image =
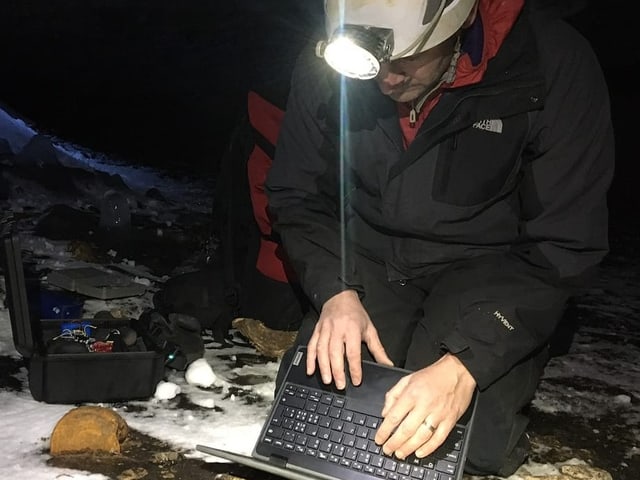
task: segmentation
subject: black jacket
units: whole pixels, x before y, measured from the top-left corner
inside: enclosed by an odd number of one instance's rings
[[[366,296],[349,253],[354,247],[386,264],[389,281],[434,276],[437,285],[459,286],[457,318],[450,318],[452,330],[444,345],[463,360],[482,389],[547,342],[560,319],[568,293],[583,285],[608,251],[606,194],[613,174],[614,144],[607,87],[597,60],[587,41],[561,20],[539,20],[523,10],[480,83],[447,91],[426,119],[413,143],[405,151],[395,103],[380,93],[374,81],[342,80],[310,52],[302,56],[292,80],[290,97],[273,164],[266,185],[278,233],[308,295],[319,310],[332,295],[351,287]]]

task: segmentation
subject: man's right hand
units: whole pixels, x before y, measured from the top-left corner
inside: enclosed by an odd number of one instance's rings
[[[364,342],[375,360],[380,364],[393,365],[384,348],[379,338],[378,333],[361,303],[357,293],[352,290],[346,290],[332,297],[324,303],[318,322],[308,343],[306,371],[308,375],[312,375],[315,371],[317,361],[323,383],[328,384],[334,381],[337,388],[342,389],[346,388],[345,367],[345,356],[347,361],[351,380],[354,385],[359,385],[362,380],[361,355],[362,342]]]

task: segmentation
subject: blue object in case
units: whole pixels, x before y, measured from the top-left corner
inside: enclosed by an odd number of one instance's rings
[[[84,305],[84,301],[77,296],[61,291],[40,289],[40,317],[46,319],[77,319],[82,318],[83,309]]]

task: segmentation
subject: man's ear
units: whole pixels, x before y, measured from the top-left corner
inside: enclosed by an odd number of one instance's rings
[[[465,29],[471,26],[475,20],[477,15],[479,3],[479,0],[476,0],[476,1],[469,14],[467,18],[463,24],[461,28]]]

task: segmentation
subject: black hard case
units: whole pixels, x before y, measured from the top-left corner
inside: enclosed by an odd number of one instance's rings
[[[30,312],[22,253],[16,233],[4,230],[2,235],[4,250],[4,270],[6,289],[6,300],[9,311],[15,348],[23,357],[27,366],[30,392],[35,400],[56,404],[117,402],[136,399],[145,399],[152,396],[158,383],[164,377],[165,359],[162,353],[155,351],[136,351],[97,353],[71,353],[57,354],[47,353],[44,347],[46,338],[50,338],[60,331],[60,323],[64,320],[51,320],[35,318]],[[92,319],[92,323],[99,327],[116,328],[131,324],[128,320],[103,321]]]

